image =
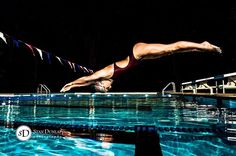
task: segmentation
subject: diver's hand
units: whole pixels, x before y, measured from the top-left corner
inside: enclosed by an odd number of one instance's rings
[[[66,92],[72,89],[72,88],[81,87],[87,86],[95,84],[95,81],[83,82],[82,83],[77,81],[72,81],[74,82],[71,82],[65,85],[60,91],[61,92]]]
[[[73,88],[73,83],[69,83],[65,85],[60,91],[61,92],[66,92],[72,89],[70,88]]]

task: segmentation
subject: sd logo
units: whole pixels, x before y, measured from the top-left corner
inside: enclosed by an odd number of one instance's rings
[[[19,126],[16,131],[16,137],[21,141],[28,141],[26,140],[30,139],[31,135],[32,135],[32,131],[31,130],[28,126],[22,125],[23,126]]]

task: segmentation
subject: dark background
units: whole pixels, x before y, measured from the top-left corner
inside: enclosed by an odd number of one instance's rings
[[[158,91],[164,87],[169,81],[174,81],[178,84],[182,82],[230,72],[235,72],[236,62],[236,50],[235,46],[236,38],[236,7],[226,1],[222,2],[208,1],[167,0],[163,1],[157,0],[147,0],[143,1],[127,0],[88,0],[84,1],[68,0],[53,1],[47,0],[10,0],[1,2],[0,19],[0,31],[6,33],[30,44],[53,53],[56,55],[80,64],[95,70],[97,70],[115,61],[122,59],[127,56],[130,52],[134,43],[140,42],[155,43],[169,43],[181,40],[185,40],[197,42],[202,42],[206,40],[223,48],[223,55],[218,55],[206,53],[196,53],[180,54],[164,57],[157,60],[144,61],[140,66],[129,72],[121,76],[114,86],[112,91]],[[60,81],[63,77],[58,76],[55,81]]]

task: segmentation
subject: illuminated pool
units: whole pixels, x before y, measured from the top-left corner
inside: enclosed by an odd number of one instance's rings
[[[11,155],[16,155],[20,154],[27,155],[92,155],[121,156],[134,155],[137,150],[137,135],[140,132],[155,132],[160,139],[160,143],[161,151],[164,156],[171,156],[175,155],[184,156],[186,155],[217,156],[223,155],[232,156],[236,154],[236,111],[234,107],[234,100],[230,101],[231,105],[224,105],[219,107],[214,99],[199,100],[200,102],[185,99],[175,96],[162,97],[154,93],[112,93],[106,94],[84,93],[69,93],[67,94],[51,94],[47,95],[41,94],[12,94],[0,96],[0,143],[1,145],[0,154]],[[31,137],[26,141],[21,141],[16,136],[16,131],[18,127],[24,125],[28,126],[32,132]],[[138,148],[145,148],[151,143],[144,139],[144,142],[138,145]]]

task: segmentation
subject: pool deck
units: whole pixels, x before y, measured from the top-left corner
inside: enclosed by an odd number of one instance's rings
[[[234,93],[223,93],[225,94],[221,93],[217,93],[213,94],[207,93],[196,93],[180,92],[167,92],[166,90],[166,93],[168,93],[172,95],[176,95],[191,96],[198,96],[207,97],[216,98],[231,99],[236,99],[236,94]]]
[[[64,93],[57,92],[53,93],[48,93],[47,95],[52,95],[50,94],[55,95],[146,95],[144,94],[153,95],[157,95],[157,92],[109,92],[105,93],[95,92],[84,92]],[[21,95],[25,96],[38,95],[44,95],[46,94],[40,93],[0,93],[0,96],[5,97],[11,97]]]
[[[79,96],[77,95],[92,96],[96,95],[101,96],[111,96],[109,95],[124,96],[128,95],[132,96],[134,95],[143,96],[148,95],[157,96],[162,94],[159,92],[115,92],[101,93],[83,92],[76,92],[74,93],[54,93],[46,94],[28,93],[0,93],[0,97],[7,97],[26,96],[45,96],[49,95],[53,96],[57,95],[62,96],[67,96],[74,95]],[[236,99],[236,93],[216,93],[212,94],[208,93],[199,93],[185,92],[181,92],[165,91],[165,95],[175,95],[184,96],[203,97],[213,98],[232,99]],[[166,97],[164,96],[163,96],[161,97]]]

